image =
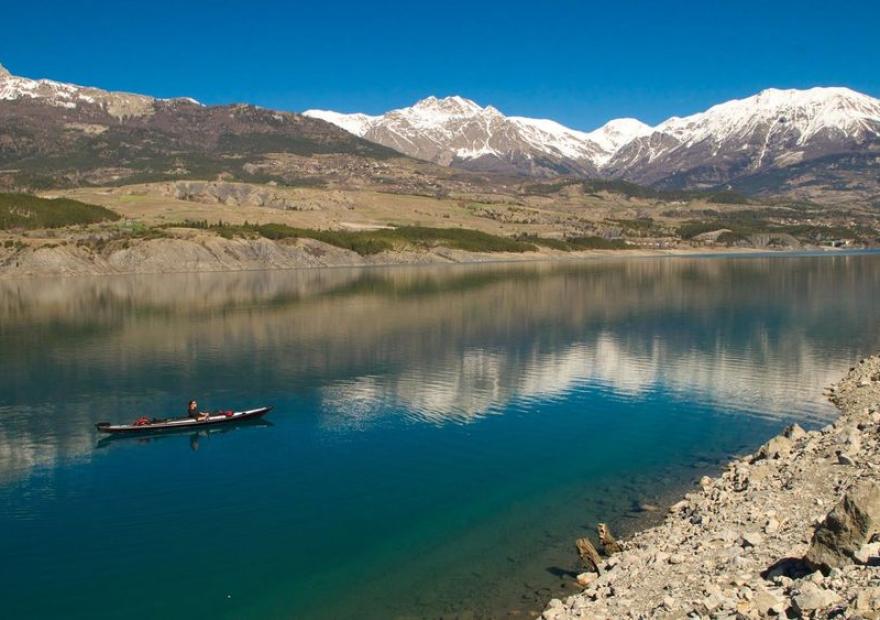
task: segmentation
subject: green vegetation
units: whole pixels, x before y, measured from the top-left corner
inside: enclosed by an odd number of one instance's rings
[[[821,243],[836,239],[858,239],[871,234],[870,230],[860,226],[853,227],[825,225],[787,224],[768,221],[766,217],[780,214],[777,209],[763,209],[761,210],[746,210],[732,213],[707,221],[688,221],[678,227],[678,234],[683,239],[692,239],[701,234],[727,228],[730,232],[719,235],[719,242],[729,244],[746,241],[750,235],[761,234],[785,234],[814,243]]]
[[[542,238],[535,235],[524,235],[517,238],[520,240],[533,243],[533,244],[552,249],[567,252],[572,250],[572,248],[568,242],[562,239],[546,238]]]
[[[601,250],[630,249],[637,247],[629,244],[624,239],[608,239],[597,236],[585,236],[562,239],[543,238],[532,235],[521,235],[518,240],[561,251],[575,251],[601,249]]]
[[[650,217],[643,217],[632,219],[610,219],[606,220],[609,224],[618,226],[622,228],[624,237],[642,237],[663,236],[668,233],[665,228]]]
[[[547,196],[556,193],[569,186],[580,185],[585,194],[596,194],[600,192],[604,192],[622,195],[628,198],[638,198],[654,200],[675,201],[685,201],[702,200],[719,204],[750,204],[749,199],[742,195],[728,190],[710,192],[687,190],[664,190],[651,188],[620,180],[601,180],[597,179],[581,181],[569,179],[556,182],[532,184],[524,188],[526,194]]]
[[[73,225],[84,225],[121,219],[119,215],[106,208],[65,198],[47,199],[27,194],[0,193],[0,229],[27,229],[56,228]]]
[[[585,236],[570,238],[566,240],[573,249],[578,250],[585,250],[598,249],[607,250],[630,249],[634,247],[622,239],[608,239],[596,236]]]
[[[172,224],[165,227],[180,227],[199,228],[213,231],[225,238],[245,237],[250,238],[262,237],[273,240],[304,238],[313,239],[363,255],[375,254],[383,251],[411,247],[427,248],[437,246],[476,252],[518,252],[535,251],[535,246],[530,243],[498,236],[471,229],[451,228],[434,228],[415,226],[405,226],[394,228],[364,231],[322,230],[299,228],[277,223],[236,225],[221,223],[215,224],[188,221],[180,224]]]
[[[620,225],[625,228],[637,231],[646,232],[654,227],[654,220],[649,217],[642,217],[644,218],[628,219],[611,219],[607,221]]]

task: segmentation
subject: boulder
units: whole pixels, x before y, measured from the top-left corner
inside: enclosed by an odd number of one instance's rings
[[[772,614],[781,615],[786,606],[786,599],[782,594],[771,591],[760,585],[754,593],[753,606],[763,618]]]
[[[754,460],[769,459],[778,459],[789,455],[793,444],[792,440],[782,434],[771,439],[760,448]]]
[[[779,531],[780,527],[780,523],[774,517],[769,518],[764,527],[764,532],[767,534],[774,534]]]
[[[798,592],[792,599],[792,606],[795,612],[804,615],[814,611],[826,609],[831,606],[840,601],[840,596],[833,591],[825,589],[810,581],[801,584]]]
[[[555,620],[558,618],[564,617],[565,613],[565,607],[561,600],[557,599],[552,599],[547,603],[547,608],[542,615],[542,620]]]
[[[588,587],[596,578],[596,573],[585,572],[577,575],[576,580],[579,585],[584,588]]]
[[[815,531],[810,548],[804,559],[813,566],[825,568],[839,568],[853,563],[857,552],[868,542],[874,534],[880,532],[880,485],[872,481],[866,480],[855,484],[844,497],[827,516]]]
[[[851,456],[841,451],[837,451],[837,458],[838,464],[849,466],[854,466],[855,462]]]
[[[743,465],[736,468],[733,474],[733,483],[732,487],[734,491],[740,492],[744,491],[748,488],[750,479],[750,472],[748,467]]]
[[[856,612],[877,612],[880,608],[880,587],[868,587],[860,590],[857,595],[855,603]]]
[[[860,564],[870,564],[874,558],[880,558],[880,542],[873,542],[863,545],[853,556],[855,561]]]
[[[796,441],[801,438],[806,436],[807,434],[805,430],[802,427],[795,423],[787,427],[783,432],[783,436],[793,441]]]
[[[837,444],[844,446],[844,451],[850,454],[857,454],[861,449],[861,434],[856,427],[851,428],[847,428],[838,435],[837,440]]]

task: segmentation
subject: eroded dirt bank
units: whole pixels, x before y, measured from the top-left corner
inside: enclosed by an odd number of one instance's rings
[[[212,235],[195,234],[186,237],[122,240],[111,241],[99,250],[70,243],[49,244],[37,247],[0,247],[0,277],[13,277],[219,272],[408,264],[478,263],[508,261],[573,260],[603,256],[625,257],[709,254],[760,253],[753,249],[733,249],[709,251],[704,249],[684,250],[595,250],[564,252],[543,248],[534,252],[476,252],[437,247],[430,249],[406,251],[386,251],[364,256],[352,251],[310,239],[295,239],[276,241],[265,239],[224,238]]]

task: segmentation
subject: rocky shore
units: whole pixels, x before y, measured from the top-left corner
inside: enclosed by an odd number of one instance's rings
[[[751,455],[735,460],[716,478],[703,477],[697,489],[670,507],[665,522],[619,543],[622,549],[600,560],[597,571],[587,571],[577,577],[583,592],[563,600],[551,600],[542,616],[543,620],[646,618],[843,618],[880,619],[880,355],[863,360],[825,393],[841,412],[834,425],[808,432],[794,424]]]

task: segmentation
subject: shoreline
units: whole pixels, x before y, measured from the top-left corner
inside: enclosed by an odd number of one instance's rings
[[[502,264],[546,262],[574,262],[587,260],[631,258],[842,255],[853,253],[872,252],[870,248],[860,249],[809,248],[796,250],[773,250],[754,248],[717,248],[594,250],[571,252],[548,250],[524,253],[502,253],[472,252],[439,247],[427,251],[387,252],[371,256],[365,256],[313,240],[302,239],[290,244],[262,239],[254,240],[212,238],[208,239],[174,239],[146,240],[113,249],[102,254],[74,246],[64,245],[6,252],[0,249],[0,279],[17,279],[121,275],[144,275],[301,270],[336,268]]]
[[[880,619],[880,542],[871,542],[873,536],[880,538],[880,354],[863,359],[824,393],[840,413],[832,424],[809,432],[794,424],[749,455],[732,460],[717,478],[702,477],[698,487],[672,506],[661,523],[621,540],[623,550],[602,560],[599,573],[587,572],[577,576],[583,591],[562,600],[552,599],[541,616],[543,620],[646,618],[849,618]],[[839,527],[841,510],[851,511],[857,505],[868,530],[866,539],[844,539],[848,529]],[[872,494],[869,502],[859,495],[867,488]],[[836,516],[825,522],[832,510]]]

